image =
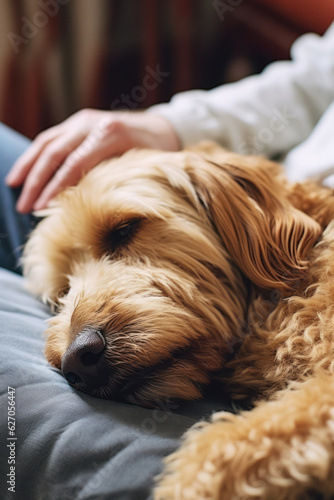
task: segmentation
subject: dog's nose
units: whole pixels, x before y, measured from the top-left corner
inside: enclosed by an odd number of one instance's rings
[[[105,339],[99,330],[87,328],[78,334],[75,339],[66,350],[62,358],[61,369],[63,374],[69,383],[76,388],[85,392],[90,392],[101,385],[105,376],[104,351],[105,345]]]

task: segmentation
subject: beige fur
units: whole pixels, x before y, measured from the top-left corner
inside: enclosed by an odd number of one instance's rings
[[[253,410],[236,415],[216,413],[210,424],[202,423],[188,432],[180,449],[169,458],[155,490],[156,500],[181,499],[260,500],[311,499],[316,491],[328,499],[334,492],[334,224],[334,198],[331,191],[312,183],[289,185],[278,165],[258,157],[242,157],[225,151],[212,144],[204,144],[196,149],[175,153],[152,151],[131,151],[120,158],[108,161],[86,175],[77,187],[66,190],[33,233],[25,249],[24,266],[30,289],[57,310],[47,331],[46,357],[52,365],[60,367],[63,354],[83,328],[92,327],[102,332],[106,342],[105,357],[111,370],[106,382],[91,393],[100,397],[121,398],[147,407],[166,397],[190,399],[200,398],[205,386],[215,377],[234,398],[261,400]],[[117,229],[133,222],[133,230],[127,241],[116,242]]]

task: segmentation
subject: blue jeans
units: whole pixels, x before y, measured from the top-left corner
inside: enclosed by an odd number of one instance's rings
[[[0,123],[0,266],[21,274],[21,269],[19,261],[22,252],[22,248],[28,235],[36,224],[35,219],[31,214],[23,215],[16,212],[15,204],[21,189],[10,189],[5,185],[4,180],[8,172],[17,158],[23,153],[30,143],[28,139]]]

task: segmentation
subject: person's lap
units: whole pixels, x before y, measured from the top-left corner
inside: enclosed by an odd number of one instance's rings
[[[11,129],[0,123],[0,267],[2,267],[20,273],[20,267],[18,261],[21,255],[22,247],[29,233],[34,225],[34,219],[32,215],[21,215],[15,211],[15,204],[18,197],[19,189],[14,190],[7,187],[4,181],[5,177],[16,160],[30,144],[30,140],[24,137]]]

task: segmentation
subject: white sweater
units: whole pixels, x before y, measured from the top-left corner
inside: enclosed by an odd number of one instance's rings
[[[162,115],[172,123],[184,145],[197,142],[204,139],[211,139],[236,152],[247,154],[260,154],[272,158],[279,158],[286,168],[287,175],[292,180],[300,180],[310,177],[326,177],[325,183],[334,187],[334,175],[328,176],[334,169],[334,22],[323,37],[313,34],[302,35],[293,45],[291,51],[292,60],[272,63],[259,75],[249,77],[239,82],[223,85],[210,91],[194,90],[180,93],[173,97],[170,103],[153,106],[147,111]]]

